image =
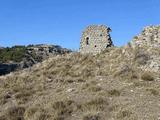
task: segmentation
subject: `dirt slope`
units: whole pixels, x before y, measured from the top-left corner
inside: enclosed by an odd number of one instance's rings
[[[95,56],[89,55],[82,55],[79,53],[72,53],[65,55],[61,55],[49,58],[42,63],[38,63],[29,69],[9,74],[9,75],[0,77],[0,120],[160,120],[160,66],[159,62],[160,52],[160,46],[157,44],[160,40],[160,27],[153,25],[149,31],[145,31],[145,34],[152,33],[153,36],[159,36],[157,37],[152,37],[147,43],[151,40],[155,42],[146,45],[146,40],[141,40],[142,36],[147,38],[142,31],[141,35],[136,36],[132,42],[125,46],[120,48],[113,47],[108,49],[100,54]],[[158,34],[154,34],[155,30]],[[141,41],[140,46],[138,41]]]

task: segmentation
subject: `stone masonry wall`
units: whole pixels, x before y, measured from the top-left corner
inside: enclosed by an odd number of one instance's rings
[[[146,46],[154,48],[159,48],[160,46],[160,26],[148,26],[146,27],[145,27],[142,33],[137,36],[135,36],[133,40],[131,42],[132,47],[138,47],[136,46],[140,47],[145,45]]]
[[[108,47],[113,46],[111,38],[109,32],[112,30],[104,25],[90,25],[92,26],[88,26],[84,31],[82,34],[82,36],[80,46],[80,53],[90,53],[95,54],[99,53],[104,50]]]
[[[156,25],[158,26],[148,26],[144,28],[143,32],[136,36],[134,38],[130,43],[129,45],[133,48],[139,48],[139,49],[143,48],[147,48],[145,52],[143,53],[147,53],[149,57],[149,61],[148,59],[147,64],[142,66],[142,69],[149,71],[149,70],[156,71],[154,72],[160,71],[160,25]],[[142,53],[141,57],[143,55]]]

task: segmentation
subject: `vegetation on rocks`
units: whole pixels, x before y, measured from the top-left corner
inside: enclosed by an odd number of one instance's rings
[[[118,48],[119,47],[112,47],[108,49],[100,54],[94,56],[89,54],[85,55],[76,52],[57,56],[50,57],[41,63],[35,64],[32,68],[19,71],[0,77],[0,119],[5,120],[10,120],[12,116],[12,120],[86,120],[144,120],[155,120],[159,119],[160,103],[160,78],[158,66],[156,66],[159,61],[156,60],[159,56],[159,48],[144,46],[136,47],[131,44],[126,46]],[[154,62],[154,66],[152,66]]]
[[[24,46],[14,46],[10,48],[9,47],[2,49],[0,49],[0,59],[2,63],[6,63],[10,61],[18,62],[22,61],[25,56],[26,52],[26,47]]]
[[[9,47],[5,48],[1,48],[0,51],[0,75],[3,75],[9,73],[18,69],[22,69],[25,68],[30,67],[34,64],[41,62],[51,56],[64,54],[67,53],[71,52],[71,50],[66,49],[59,46],[49,45],[39,44],[41,45],[37,45],[19,46],[14,46],[10,48]]]

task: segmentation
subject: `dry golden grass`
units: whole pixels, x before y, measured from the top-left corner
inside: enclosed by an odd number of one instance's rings
[[[127,110],[120,110],[118,114],[117,115],[117,119],[122,119],[123,120],[125,118],[129,118],[131,115],[133,113]]]
[[[23,107],[18,106],[14,106],[9,108],[5,111],[5,113],[4,117],[3,115],[1,119],[4,120],[24,120],[24,116],[25,108]]]
[[[84,120],[100,120],[100,116],[96,114],[88,114],[84,116],[83,119]]]
[[[151,92],[149,93],[155,96],[159,96],[159,91],[157,91],[157,90],[153,88],[149,88],[149,90],[147,87],[146,91]]]
[[[109,104],[107,100],[102,97],[97,97],[99,98],[95,98],[91,100],[86,102],[86,103],[83,104],[83,106],[84,112],[86,110],[90,111],[94,110],[92,111],[103,111],[105,106],[107,106]]]
[[[159,106],[160,102],[159,100],[160,96],[159,72],[147,72],[142,68],[148,63],[142,60],[146,60],[146,55],[149,56],[154,54],[157,55],[156,49],[152,51],[140,50],[145,52],[145,56],[143,53],[138,51],[140,49],[135,49],[128,47],[117,48],[113,47],[95,56],[89,55],[82,55],[78,53],[73,53],[65,55],[52,57],[41,63],[35,65],[31,68],[20,71],[4,76],[0,77],[0,120],[109,120],[107,119],[121,120],[146,119],[151,120],[157,119],[159,114],[160,108]],[[147,61],[151,58],[148,56]],[[145,116],[146,112],[148,116]]]

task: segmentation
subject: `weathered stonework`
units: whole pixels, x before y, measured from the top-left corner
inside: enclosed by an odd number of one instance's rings
[[[133,49],[136,48],[142,49],[146,48],[145,51],[145,53],[147,53],[149,57],[149,60],[148,60],[146,65],[142,65],[141,68],[147,71],[151,70],[156,72],[159,71],[160,71],[160,25],[156,25],[158,26],[148,26],[144,28],[143,32],[136,36],[134,38],[130,43],[130,45]],[[141,57],[145,56],[142,53]]]
[[[134,47],[141,47],[145,45],[146,46],[153,48],[159,48],[160,46],[160,25],[156,26],[149,26],[145,27],[142,33],[137,36],[134,37],[133,41],[130,42],[133,48]]]
[[[99,53],[104,50],[108,47],[114,46],[113,45],[109,32],[112,30],[110,28],[104,25],[90,25],[92,26],[88,26],[84,31],[82,34],[82,36],[80,46],[80,53],[90,53],[95,54]]]

